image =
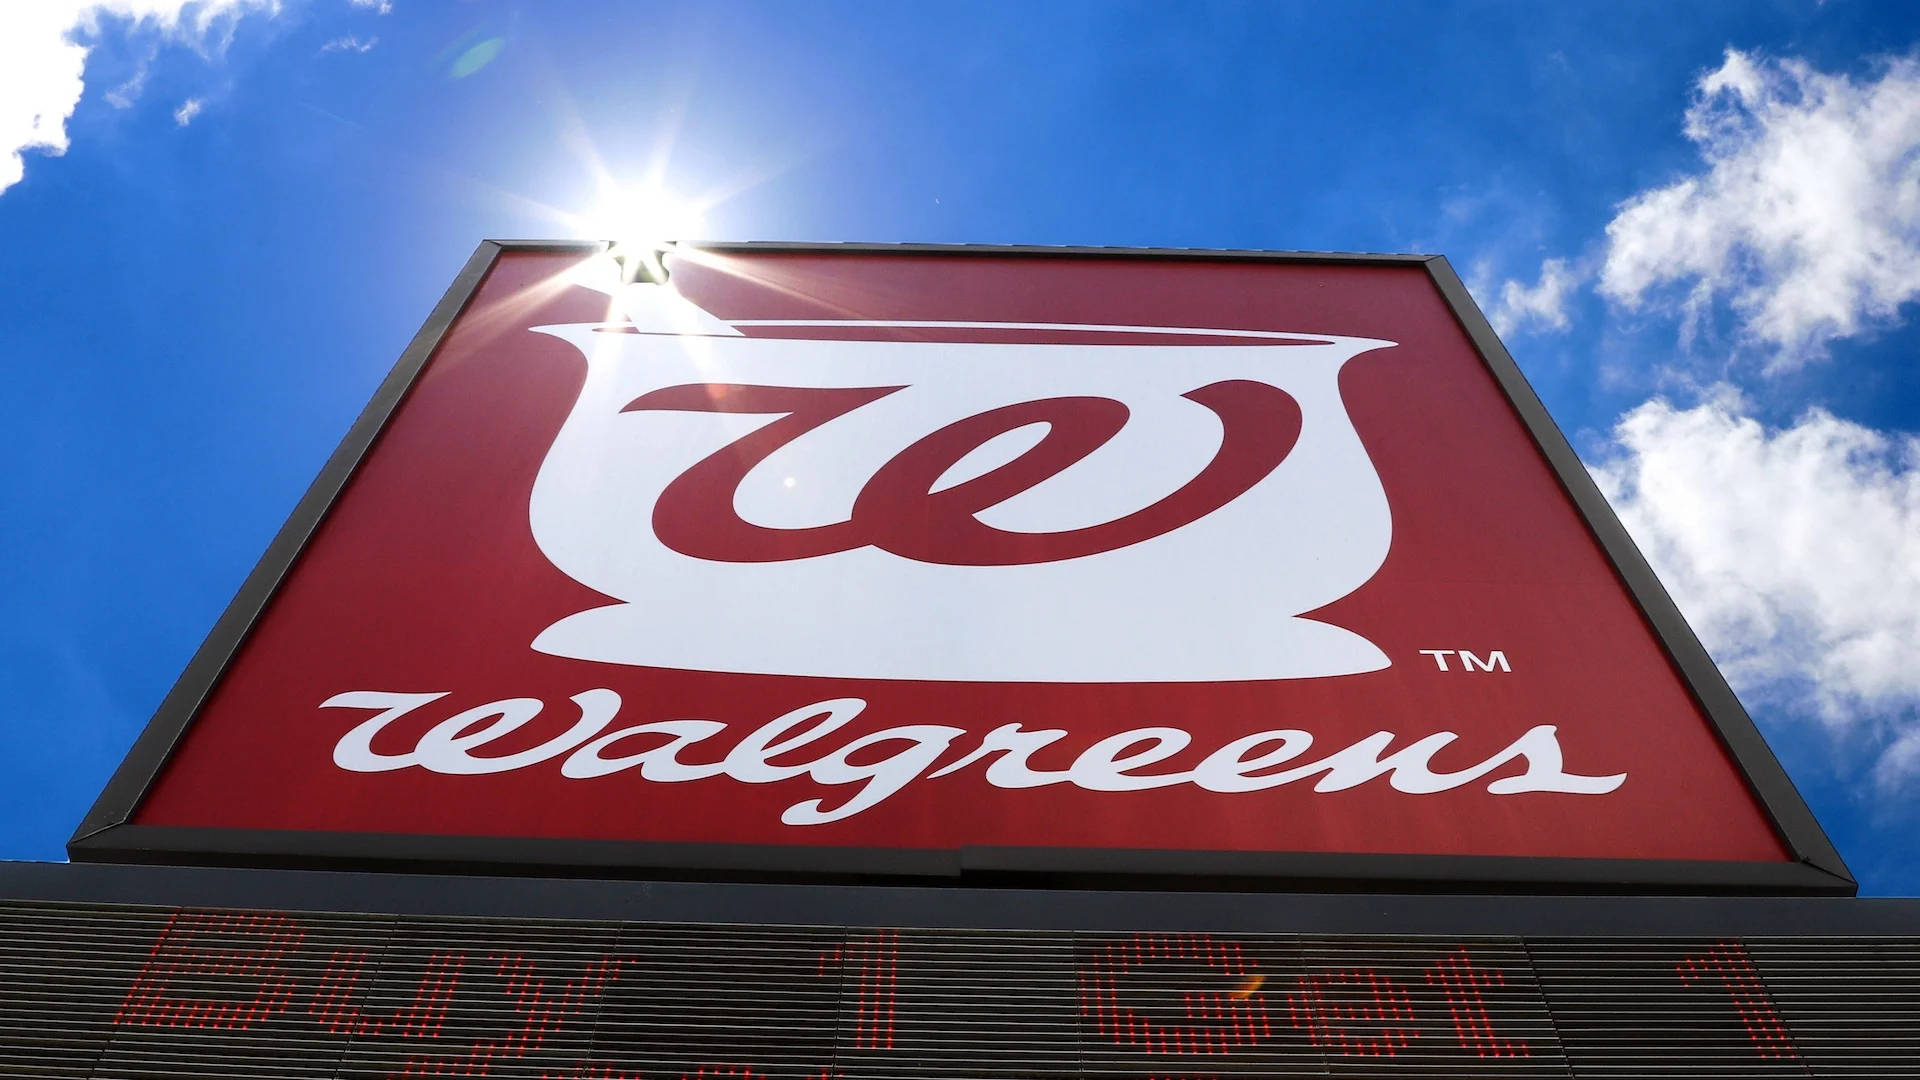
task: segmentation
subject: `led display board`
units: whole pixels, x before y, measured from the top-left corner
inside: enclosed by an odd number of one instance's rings
[[[391,861],[664,871],[1266,882],[1375,880],[1443,885],[1850,891],[1845,868],[1443,259],[1411,257],[716,245],[677,251],[667,281],[626,283],[597,245],[486,244],[341,447],[74,838],[75,858]]]
[[[1343,937],[1192,932],[1095,932],[679,925],[11,903],[0,905],[0,1050],[10,1074],[86,1077],[261,1076],[362,1080],[451,1075],[556,1080],[939,1080],[943,1078],[1401,1077],[1699,1077],[1911,1076],[1920,1050],[1920,940],[1910,936],[1830,939],[1746,938]]]

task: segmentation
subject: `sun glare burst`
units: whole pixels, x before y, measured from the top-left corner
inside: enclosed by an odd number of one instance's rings
[[[605,193],[594,208],[582,216],[581,229],[589,236],[622,244],[646,244],[698,240],[704,235],[706,227],[705,208],[698,202],[675,194],[663,188],[649,185],[635,188],[618,189]]]

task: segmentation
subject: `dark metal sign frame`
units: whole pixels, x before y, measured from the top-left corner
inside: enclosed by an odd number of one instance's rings
[[[780,252],[1097,258],[1420,266],[1427,272],[1602,548],[1795,861],[1759,862],[1458,856],[980,848],[941,852],[188,828],[131,824],[136,809],[337,497],[502,252],[593,252],[607,245],[580,241],[486,241],[480,245],[321,471],[161,705],[67,845],[75,861],[408,868],[680,877],[741,876],[880,880],[962,878],[969,884],[1225,888],[1391,888],[1432,891],[1854,894],[1856,884],[1809,808],[1446,259],[1440,256],[1048,247],[756,243],[696,245],[703,251],[746,254]]]

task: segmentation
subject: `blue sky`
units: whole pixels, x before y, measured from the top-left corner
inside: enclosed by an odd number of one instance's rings
[[[480,238],[584,235],[612,191],[663,185],[701,206],[708,239],[911,241],[1441,252],[1452,259],[1722,665],[1869,893],[1920,894],[1920,325],[1920,9],[1852,0],[1673,4],[459,3],[422,0],[38,0],[0,8],[0,359],[13,405],[0,445],[0,684],[11,704],[0,762],[0,858],[59,859],[70,830],[346,427]]]

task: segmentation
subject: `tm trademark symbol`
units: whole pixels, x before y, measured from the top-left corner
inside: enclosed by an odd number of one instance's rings
[[[1503,650],[1492,650],[1483,658],[1470,650],[1434,649],[1417,650],[1433,658],[1439,671],[1446,672],[1451,670],[1448,661],[1448,656],[1457,656],[1460,662],[1460,670],[1468,672],[1491,672],[1496,670],[1511,673],[1511,668]]]

